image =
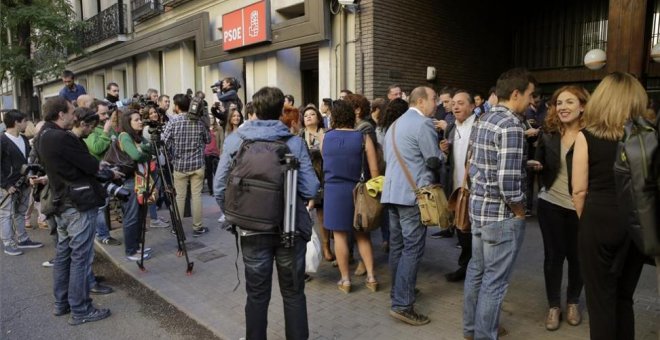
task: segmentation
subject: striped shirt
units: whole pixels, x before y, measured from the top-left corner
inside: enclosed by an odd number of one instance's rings
[[[509,204],[525,202],[524,186],[526,174],[525,170],[526,156],[524,130],[521,120],[510,110],[503,106],[495,106],[486,114],[482,116],[474,134],[473,157],[470,167],[469,174],[472,184],[471,189],[469,211],[473,226],[478,227],[515,217]]]
[[[170,121],[165,127],[162,135],[162,139],[168,149],[172,154],[172,162],[174,170],[178,172],[189,172],[197,170],[204,167],[204,151],[205,147],[211,140],[209,130],[201,120],[193,120],[182,117]]]

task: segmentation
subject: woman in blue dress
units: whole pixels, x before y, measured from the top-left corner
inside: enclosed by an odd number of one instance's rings
[[[364,165],[364,174],[365,178],[378,176],[377,158],[374,144],[370,138],[365,138],[361,132],[354,130],[355,121],[356,117],[352,107],[344,101],[337,101],[332,110],[332,125],[334,129],[326,132],[322,145],[323,166],[325,187],[324,192],[324,222],[326,229],[333,231],[334,237],[334,248],[341,277],[337,285],[340,290],[348,294],[351,290],[351,283],[349,271],[348,250],[348,243],[349,233],[355,232],[355,237],[362,260],[367,270],[366,287],[375,292],[378,288],[378,283],[375,278],[373,270],[373,252],[369,233],[356,232],[353,227],[353,218],[354,208],[352,192],[359,180]],[[367,164],[363,164],[363,152],[366,152]]]

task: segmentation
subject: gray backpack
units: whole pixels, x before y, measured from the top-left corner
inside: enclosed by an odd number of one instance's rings
[[[242,144],[232,162],[227,180],[225,199],[225,214],[227,223],[237,226],[242,229],[257,232],[278,233],[282,231],[284,217],[285,191],[285,177],[287,166],[283,157],[291,151],[284,140],[273,141],[255,140],[245,140]]]

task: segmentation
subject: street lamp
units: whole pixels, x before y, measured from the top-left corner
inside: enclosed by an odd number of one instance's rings
[[[606,52],[601,49],[592,49],[585,54],[584,61],[584,65],[591,70],[598,70],[604,67],[606,63]]]

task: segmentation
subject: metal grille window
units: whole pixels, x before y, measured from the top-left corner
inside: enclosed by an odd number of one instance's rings
[[[596,48],[606,50],[607,42],[608,10],[609,0],[584,0],[580,1],[562,0],[540,4],[541,9],[526,16],[516,30],[514,48],[515,64],[530,69],[544,69],[582,66],[583,58],[587,51]]]

